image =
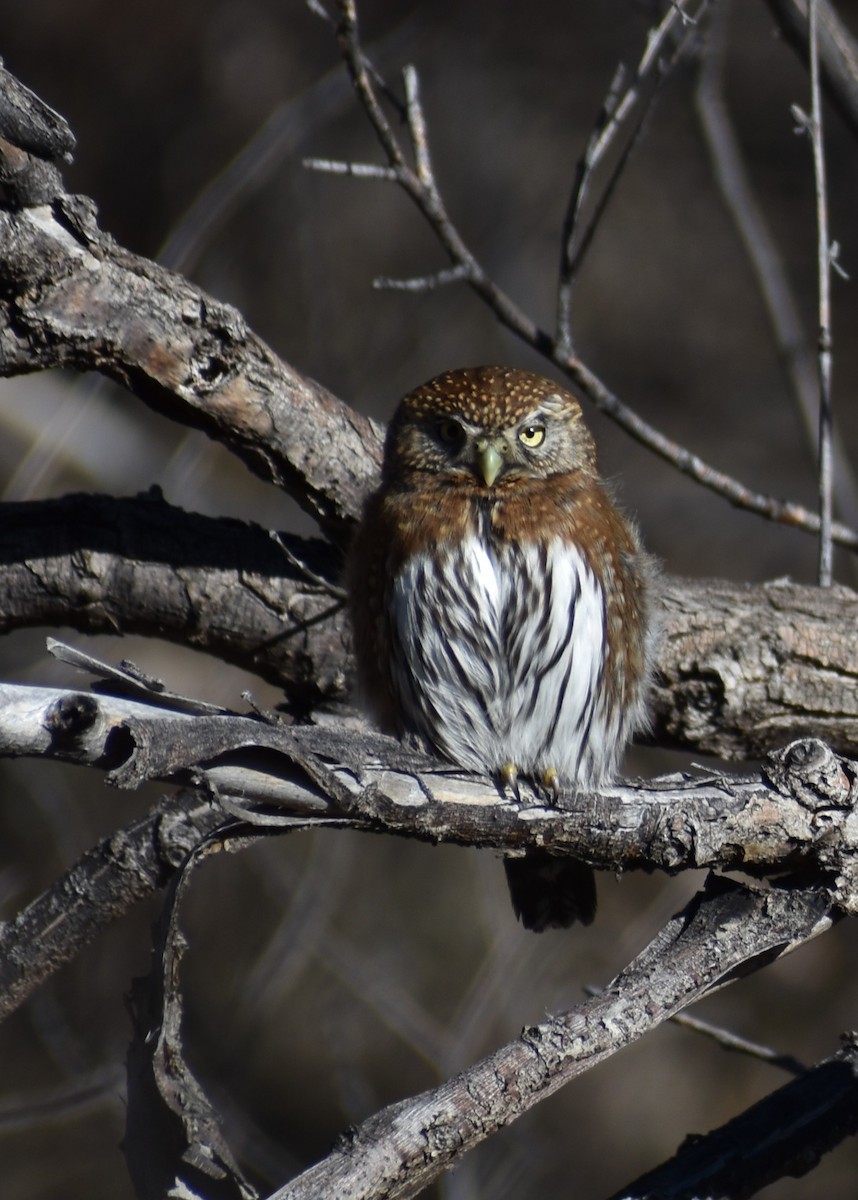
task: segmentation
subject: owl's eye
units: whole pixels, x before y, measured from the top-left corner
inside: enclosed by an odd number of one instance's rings
[[[461,446],[465,435],[462,425],[455,419],[449,418],[441,421],[438,426],[438,434],[440,439],[444,444],[453,447]]]
[[[526,447],[532,449],[540,446],[543,442],[545,438],[545,426],[535,424],[522,427],[518,432],[519,441]]]

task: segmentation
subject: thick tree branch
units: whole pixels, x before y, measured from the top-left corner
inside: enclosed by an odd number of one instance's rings
[[[522,803],[514,802],[490,780],[406,750],[396,740],[376,734],[313,726],[291,726],[228,713],[192,713],[185,702],[153,690],[130,675],[125,686],[139,693],[131,698],[17,685],[0,685],[0,755],[35,756],[107,769],[109,783],[132,789],[147,781],[194,782],[207,788],[234,817],[262,825],[313,817],[415,838],[518,851],[539,847],[578,857],[603,870],[743,869],[759,873],[804,867],[830,877],[835,899],[847,911],[858,910],[858,886],[854,886],[856,837],[850,818],[858,791],[855,765],[813,738],[798,741],[765,759],[762,772],[747,777],[670,775],[657,780],[619,783],[595,793],[567,794],[550,806],[522,781]]]
[[[791,894],[761,893],[717,881],[671,922],[643,952],[598,996],[523,1032],[522,1036],[433,1090],[384,1109],[344,1136],[330,1156],[267,1198],[271,1200],[315,1200],[320,1196],[345,1196],[358,1200],[382,1196],[397,1200],[413,1197],[476,1145],[566,1083],[673,1015],[738,969],[751,970],[794,947],[796,932],[802,941],[826,924],[825,903],[811,891]]]
[[[290,704],[300,711],[349,699],[351,675],[347,623],[341,604],[314,581],[317,576],[336,584],[340,573],[339,555],[323,542],[286,537],[295,564],[265,531],[249,523],[203,517],[174,508],[154,494],[134,499],[84,496],[6,505],[0,536],[0,633],[32,625],[70,625],[82,632],[132,633],[156,636],[214,654],[284,688]],[[738,760],[760,756],[799,736],[818,736],[847,755],[858,742],[858,661],[853,633],[858,619],[858,595],[842,586],[828,592],[796,584],[744,585],[666,577],[661,581],[664,621],[653,700],[654,741]]]
[[[848,754],[858,743],[858,656],[854,633],[858,619],[858,596],[848,588],[838,586],[827,591],[786,582],[763,585],[738,585],[716,580],[683,580],[668,578],[663,583],[664,633],[653,700],[657,737],[731,759],[756,757],[806,733],[822,738]]]
[[[491,783],[405,751],[392,739],[325,728],[272,725],[252,716],[196,715],[131,678],[127,682],[136,699],[8,685],[0,689],[0,755],[37,756],[99,767],[116,786],[133,788],[150,779],[197,783],[211,798],[204,829],[226,820],[269,830],[322,820],[363,830],[519,852],[537,847],[578,857],[601,869],[678,871],[689,868],[739,869],[760,874],[787,869],[827,881],[830,903],[849,913],[858,910],[858,843],[852,814],[858,790],[854,766],[815,741],[798,742],[766,760],[763,773],[750,778],[672,776],[649,783],[620,784],[597,794],[568,797],[552,808],[523,786],[524,804],[514,803]],[[0,930],[0,1011],[9,1011],[128,903],[164,884],[165,865],[159,842],[167,808],[97,847],[51,889]],[[169,828],[184,831],[180,846],[188,849],[187,817],[181,805]],[[202,836],[195,823],[189,837]]]
[[[305,711],[348,695],[347,628],[335,592],[341,570],[340,555],[325,541],[281,535],[281,546],[261,527],[234,519],[205,517],[172,507],[155,492],[140,497],[118,498],[88,494],[66,496],[59,499],[2,505],[0,529],[0,634],[28,626],[71,626],[80,631],[156,636],[210,653],[285,688],[290,704]],[[314,581],[328,580],[331,591]]]
[[[341,538],[354,518],[381,459],[381,429],[278,359],[247,327],[237,311],[212,299],[185,279],[123,249],[97,228],[90,203],[79,197],[59,196],[52,203],[19,210],[0,209],[0,270],[5,282],[0,294],[0,375],[9,376],[59,366],[102,371],[169,418],[203,430],[242,458],[259,475],[285,489],[334,535]]]
[[[801,1177],[815,1168],[823,1155],[858,1130],[858,1052],[853,1035],[847,1038],[842,1049],[748,1109],[722,1127],[700,1137],[688,1138],[674,1158],[617,1192],[611,1200],[640,1200],[644,1197],[657,1197],[661,1200],[685,1200],[690,1196],[721,1196],[741,1200],[756,1195],[763,1187],[786,1176]]]

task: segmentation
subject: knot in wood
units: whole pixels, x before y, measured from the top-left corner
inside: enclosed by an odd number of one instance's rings
[[[784,748],[768,755],[763,764],[763,772],[775,788],[782,794],[813,810],[834,807],[848,808],[852,799],[852,781],[844,768],[844,762],[821,740],[813,738],[795,740]]]
[[[77,739],[91,729],[98,714],[98,703],[95,697],[87,693],[65,693],[50,705],[45,714],[44,725],[54,741],[66,744]]]

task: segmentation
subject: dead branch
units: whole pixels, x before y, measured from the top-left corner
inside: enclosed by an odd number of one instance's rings
[[[858,44],[839,16],[833,4],[826,0],[819,2],[819,53],[823,81],[829,97],[854,132],[858,132]],[[803,63],[807,64],[809,36],[807,0],[767,0],[768,5],[784,36],[795,48]]]
[[[643,53],[629,83],[625,84],[625,70],[621,63],[617,69],[576,170],[575,179],[567,207],[562,231],[555,340],[560,351],[568,356],[573,353],[572,328],[572,291],[574,280],[629,158],[644,128],[647,116],[663,81],[683,53],[684,45],[707,7],[704,1],[692,18],[680,4],[670,5],[659,24],[650,31]],[[596,201],[594,211],[586,227],[582,228],[584,208],[595,175],[608,156],[624,127],[631,124],[631,128],[622,151]]]
[[[11,685],[0,688],[0,755],[37,756],[105,769],[109,783],[130,789],[152,779],[202,787],[204,798],[193,812],[185,801],[173,813],[169,806],[96,848],[0,933],[0,1010],[10,1011],[47,975],[72,956],[83,942],[140,896],[162,886],[175,860],[162,847],[164,822],[181,833],[180,850],[187,851],[190,840],[226,821],[268,831],[319,821],[424,840],[496,848],[515,853],[539,846],[611,871],[706,868],[768,874],[788,868],[827,882],[830,903],[849,913],[858,909],[857,857],[852,812],[858,790],[854,765],[815,740],[800,741],[767,759],[762,772],[752,777],[669,776],[649,783],[627,782],[595,794],[563,798],[554,808],[523,787],[523,804],[514,803],[489,781],[407,752],[394,740],[374,734],[266,723],[255,716],[188,712],[188,704],[125,675],[130,698]],[[121,673],[111,669],[113,690]]]
[[[751,970],[792,947],[797,928],[802,940],[826,925],[825,904],[812,892],[784,895],[756,891],[717,881],[675,917],[648,947],[597,997],[541,1024],[525,1029],[519,1038],[432,1091],[388,1107],[347,1133],[330,1156],[269,1196],[267,1200],[310,1200],[323,1195],[344,1195],[365,1200],[382,1195],[399,1200],[415,1196],[473,1147],[563,1085],[654,1027],[719,983],[734,969]]]
[[[308,160],[306,165],[314,169],[392,182],[403,189],[426,220],[453,265],[446,278],[466,281],[505,327],[559,368],[581,393],[636,440],[680,471],[740,508],[776,522],[791,525],[816,535],[820,531],[820,516],[795,503],[759,493],[716,468],[644,420],[575,355],[523,311],[480,264],[452,220],[432,166],[426,120],[420,100],[417,72],[410,65],[402,70],[407,96],[407,127],[410,146],[407,150],[385,113],[378,84],[367,68],[361,44],[355,0],[336,0],[340,18],[337,29],[338,42],[357,94],[388,163],[387,168],[317,159]],[[858,549],[858,533],[837,521],[832,526],[832,540],[851,549]],[[429,277],[438,283],[439,274]]]
[[[124,499],[90,495],[5,505],[0,540],[1,633],[33,625],[71,625],[82,632],[137,633],[191,646],[253,671],[285,691],[289,705],[301,712],[349,700],[351,680],[348,625],[341,605],[313,577],[336,584],[340,569],[337,555],[325,542],[282,535],[291,560],[265,530],[248,523],[188,514],[153,495]],[[858,664],[854,636],[858,612],[858,595],[843,586],[824,594],[815,588],[789,583],[745,585],[667,577],[661,581],[663,628],[653,700],[653,741],[737,760],[759,757],[802,735],[819,737],[847,755],[858,742]]]
[[[170,505],[155,491],[141,497],[119,498],[90,494],[68,495],[59,499],[5,504],[0,535],[0,634],[31,626],[71,625],[82,633],[136,634],[159,637],[215,655],[284,688],[290,705],[304,712],[346,698],[349,686],[348,635],[340,601],[333,596],[341,570],[340,557],[328,542],[282,534],[276,543],[267,531],[250,523],[189,513]]]
[[[815,1168],[823,1155],[858,1130],[858,1050],[853,1036],[848,1036],[839,1052],[814,1066],[792,1082],[780,1088],[720,1128],[700,1137],[688,1138],[674,1158],[619,1191],[610,1200],[638,1200],[642,1197],[657,1197],[661,1200],[682,1200],[689,1196],[723,1196],[735,1200],[744,1200],[780,1178],[803,1176]]]
[[[64,193],[58,176],[51,196],[40,185],[28,191],[28,175],[21,166],[15,206],[0,210],[0,271],[6,281],[0,305],[0,375],[9,376],[60,366],[103,372],[167,417],[209,434],[243,459],[256,473],[288,491],[334,535],[342,538],[357,511],[380,460],[381,434],[377,426],[280,361],[232,308],[216,301],[178,275],[123,249],[99,229],[91,201]],[[0,140],[0,173],[11,171],[24,151]],[[0,72],[0,129],[9,106],[10,75]]]

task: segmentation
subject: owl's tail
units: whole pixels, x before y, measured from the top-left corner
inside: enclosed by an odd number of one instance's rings
[[[571,858],[555,856],[543,850],[531,850],[522,857],[508,857],[503,860],[514,911],[526,929],[541,932],[548,928],[566,928],[577,922],[588,925],[593,921],[597,905],[595,877],[591,868]]]

